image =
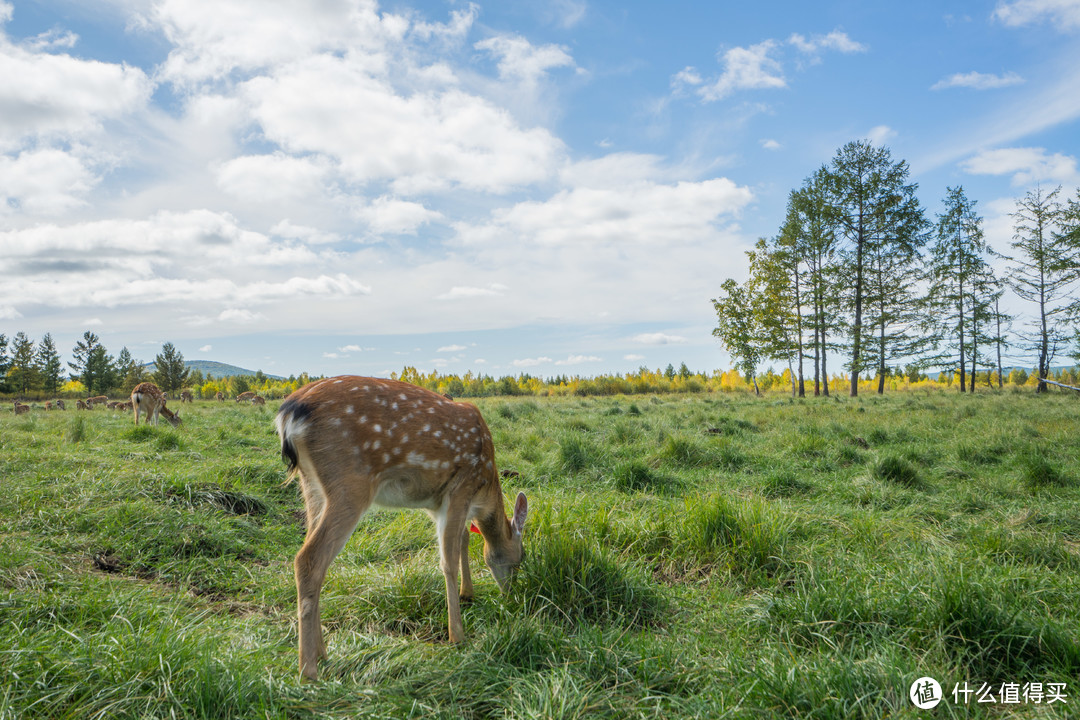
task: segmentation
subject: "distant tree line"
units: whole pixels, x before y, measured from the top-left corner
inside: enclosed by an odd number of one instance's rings
[[[1032,357],[1037,392],[1044,392],[1053,360],[1060,355],[1080,356],[1080,302],[1075,293],[1080,274],[1080,196],[1062,201],[1060,187],[1048,193],[1037,187],[1015,203],[1013,241],[1007,254],[988,247],[976,207],[961,187],[947,188],[943,212],[931,223],[919,202],[906,161],[893,159],[889,150],[858,140],[847,144],[789,195],[786,214],[776,236],[760,239],[748,254],[749,272],[746,282],[726,280],[713,304],[718,320],[714,334],[730,353],[737,369],[755,385],[761,364],[769,360],[789,366],[793,393],[804,396],[809,378],[815,395],[830,393],[828,357],[844,356],[849,395],[858,395],[861,375],[873,375],[878,393],[884,392],[890,366],[942,369],[950,378],[957,373],[959,391],[974,391],[978,369],[995,371],[999,386],[1004,383],[1003,355],[1011,345]],[[1031,307],[1030,319],[1018,333],[1012,331],[1013,318],[1001,310],[1001,299],[1007,288]],[[992,260],[1007,260],[1005,273],[996,274]]]
[[[186,367],[183,355],[171,342],[164,343],[161,352],[155,356],[151,371],[143,361],[135,359],[126,346],[113,358],[95,333],[87,331],[71,350],[72,362],[63,363],[51,334],[46,333],[37,343],[20,330],[11,339],[0,333],[0,394],[22,397],[41,396],[45,397],[62,396],[73,397],[98,395],[127,396],[138,383],[150,381],[174,397],[184,390],[191,390],[194,395],[212,398],[220,391],[231,397],[252,389],[267,397],[282,397],[306,382],[307,375],[286,380],[271,379],[260,371],[253,375],[216,378]]]

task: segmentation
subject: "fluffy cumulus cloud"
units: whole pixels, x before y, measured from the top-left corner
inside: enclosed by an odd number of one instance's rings
[[[115,5],[133,28],[167,41],[167,56],[154,68],[82,59],[78,37],[62,28],[17,43],[0,33],[0,264],[14,272],[0,317],[67,317],[79,306],[113,332],[121,317],[145,331],[164,325],[204,338],[276,328],[337,331],[346,317],[353,335],[517,327],[527,324],[652,322],[662,327],[675,306],[705,316],[717,273],[741,259],[740,213],[755,200],[751,188],[658,155],[620,151],[577,160],[544,119],[558,112],[558,79],[581,73],[570,47],[480,27],[478,6],[462,3],[438,16],[362,0],[333,0],[301,5],[280,0],[159,0]],[[727,49],[712,77],[687,69],[682,82],[702,99],[715,100],[743,90],[784,87],[789,56],[852,51],[844,36],[832,34]],[[584,2],[552,3],[551,25],[573,26],[588,12]],[[515,365],[600,363],[587,352],[546,357],[535,351]],[[340,358],[361,350],[342,341],[325,347]],[[0,0],[0,24],[17,10]],[[447,345],[439,353],[462,353],[465,345]]]
[[[568,67],[575,67],[574,61],[566,48],[554,45],[533,46],[526,38],[515,35],[499,35],[477,42],[474,47],[489,53],[497,59],[498,74],[504,79],[516,79],[528,84],[537,83],[551,68]]]
[[[1012,175],[1012,184],[1020,186],[1042,181],[1055,182],[1076,182],[1079,178],[1076,157],[1056,153],[1050,154],[1043,148],[1003,148],[983,151],[961,163],[961,167],[970,174],[991,175]]]
[[[801,58],[808,58],[811,65],[819,63],[825,50],[846,54],[866,52],[868,48],[863,44],[852,39],[844,31],[834,30],[827,34],[807,37],[797,33],[792,34],[786,42],[770,39],[745,47],[735,47],[726,50],[717,57],[723,70],[714,78],[706,78],[695,67],[687,67],[672,77],[671,86],[677,94],[692,92],[706,102],[720,101],[744,90],[780,89],[789,86],[784,69],[784,48],[794,48]]]

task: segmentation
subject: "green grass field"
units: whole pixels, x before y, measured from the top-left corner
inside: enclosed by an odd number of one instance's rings
[[[293,558],[305,535],[297,485],[287,484],[271,419],[276,409],[199,404],[183,410],[184,428],[133,426],[131,417],[104,410],[0,415],[0,718],[679,718],[1078,717],[1080,701],[1080,401],[1064,396],[904,394],[881,397],[793,400],[721,394],[597,399],[486,399],[478,402],[493,432],[500,467],[518,473],[502,482],[508,504],[518,489],[530,495],[527,556],[510,595],[501,597],[473,542],[476,600],[463,610],[468,643],[448,646],[444,592],[432,524],[422,512],[369,513],[329,572],[321,607],[329,654],[317,685],[298,682]],[[908,699],[909,685],[923,675],[938,679],[946,699],[934,710],[917,710]],[[979,691],[986,682],[997,702],[953,701],[956,684]],[[1001,689],[1037,689],[1044,692],[1004,704]],[[1067,702],[1051,702],[1051,688],[1062,682]]]

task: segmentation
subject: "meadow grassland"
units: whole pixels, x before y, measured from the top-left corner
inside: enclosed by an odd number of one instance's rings
[[[468,642],[460,648],[447,644],[446,608],[433,527],[423,512],[369,513],[332,567],[323,593],[322,616],[330,654],[316,685],[298,682],[293,556],[304,539],[302,504],[296,485],[287,483],[272,422],[276,403],[264,408],[200,403],[183,410],[183,428],[133,426],[131,417],[103,410],[0,415],[0,718],[681,718],[1078,717],[1080,686],[1080,404],[1076,397],[1023,393],[965,396],[913,393],[855,399],[712,394],[577,399],[493,398],[478,401],[493,433],[508,504],[519,489],[530,495],[526,558],[509,596],[501,597],[473,542],[477,599],[463,610]],[[1065,683],[1066,702],[1002,703],[1001,684]],[[936,709],[919,711],[907,700],[910,683],[923,675],[938,679],[947,697]],[[996,703],[954,703],[952,689],[992,684]]]

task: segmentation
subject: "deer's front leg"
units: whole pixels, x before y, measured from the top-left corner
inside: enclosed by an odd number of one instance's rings
[[[464,631],[461,617],[458,578],[459,564],[468,560],[462,556],[462,541],[461,534],[465,519],[465,509],[456,507],[451,500],[439,528],[440,554],[440,566],[445,578],[448,614],[449,638],[451,643],[460,643],[464,641]]]

